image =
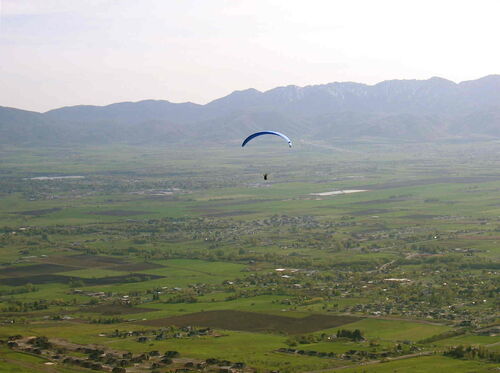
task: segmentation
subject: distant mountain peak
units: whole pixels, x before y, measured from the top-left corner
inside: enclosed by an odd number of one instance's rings
[[[246,106],[253,104],[262,93],[262,92],[258,90],[253,88],[247,89],[234,91],[228,95],[212,101],[205,105],[213,109],[226,110],[237,110],[241,109]]]
[[[489,75],[480,79],[455,83],[437,76],[422,80],[414,79],[393,79],[370,85],[353,82],[336,82],[304,86],[290,85],[273,88],[262,92],[253,88],[238,90],[204,105],[189,102],[175,103],[165,100],[148,99],[136,102],[120,102],[104,106],[86,105],[69,106],[42,113],[0,107],[0,143],[18,144],[25,143],[105,143],[118,142],[141,143],[158,142],[170,144],[200,141],[233,141],[237,143],[241,136],[251,131],[273,128],[294,136],[326,141],[342,138],[350,139],[367,136],[385,137],[395,139],[425,140],[446,137],[492,136],[500,139],[500,75]]]

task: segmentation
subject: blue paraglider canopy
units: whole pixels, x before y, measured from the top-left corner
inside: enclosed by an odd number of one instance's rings
[[[282,138],[288,142],[289,147],[292,147],[292,141],[287,136],[282,133],[274,131],[260,131],[262,132],[257,132],[249,136],[243,141],[242,146],[243,147],[250,141],[256,137],[263,135],[274,135],[278,136]]]

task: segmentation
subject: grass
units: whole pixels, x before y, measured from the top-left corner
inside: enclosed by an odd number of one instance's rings
[[[490,336],[468,335],[455,337],[441,340],[435,342],[433,343],[439,346],[446,346],[469,345],[485,345],[489,349],[494,349],[498,350],[500,346],[500,336]],[[499,345],[490,347],[489,345],[495,345],[497,344]]]
[[[21,278],[43,272],[30,264],[51,263],[75,268],[62,269],[56,273],[89,280],[138,273],[165,277],[141,282],[86,285],[78,289],[136,296],[140,313],[119,316],[134,321],[108,325],[81,323],[81,306],[92,298],[73,294],[66,283],[39,284],[35,292],[1,296],[0,307],[43,299],[54,303],[46,310],[12,313],[3,318],[16,320],[16,324],[2,324],[0,338],[15,334],[47,336],[85,344],[96,343],[137,353],[147,350],[179,350],[184,357],[204,358],[213,357],[245,362],[260,371],[276,369],[285,372],[313,371],[351,364],[345,361],[275,353],[275,349],[286,347],[286,335],[258,332],[218,331],[225,336],[168,340],[142,344],[132,338],[116,339],[97,336],[102,332],[146,328],[139,322],[209,311],[242,311],[299,318],[314,314],[332,315],[344,313],[363,315],[354,308],[404,294],[404,286],[391,285],[383,296],[371,286],[345,289],[351,282],[367,284],[388,277],[409,277],[425,289],[442,284],[444,276],[454,273],[474,284],[494,278],[495,268],[467,270],[459,266],[466,261],[477,263],[486,258],[493,266],[500,259],[499,208],[496,196],[500,187],[495,143],[477,145],[489,150],[470,159],[459,154],[477,147],[468,145],[392,144],[340,144],[337,150],[313,149],[305,145],[290,153],[266,152],[256,148],[245,151],[216,148],[198,150],[118,146],[81,149],[1,149],[0,188],[0,244],[1,256],[0,279],[12,277],[4,267],[19,266]],[[388,349],[401,340],[418,341],[450,330],[454,327],[409,321],[368,318],[331,329],[322,324],[314,334],[335,333],[338,328],[361,329],[366,337]],[[344,372],[449,372],[486,372],[492,364],[430,356],[349,368]],[[3,349],[0,371],[21,373],[46,369],[37,358]],[[151,290],[164,287],[170,292],[175,287],[194,292],[193,284],[205,284],[195,303],[165,303],[172,294],[163,294],[153,303]],[[455,344],[489,345],[498,352],[498,337],[465,335],[434,342],[438,349]],[[323,342],[299,347],[328,353],[370,349],[368,343]],[[269,275],[278,267],[307,269],[318,273],[294,274],[288,284]],[[84,175],[86,179],[46,182],[23,179],[44,174]],[[272,216],[286,217],[333,224],[319,229],[309,223],[273,225]],[[324,197],[309,194],[340,189],[369,189],[363,193]],[[463,306],[467,311],[492,315],[494,298],[488,295],[488,302],[479,306]],[[412,260],[407,257],[420,252],[411,245],[433,247],[438,253]],[[260,281],[231,290],[222,282],[250,279],[252,275]],[[77,319],[72,321],[49,321],[42,316],[68,313]],[[161,197],[148,195],[148,190],[162,190],[178,188],[173,195]],[[334,250],[332,244],[351,240],[353,245]],[[376,268],[395,259],[397,264],[383,272]],[[265,184],[261,180],[262,169],[271,174],[271,181]],[[473,248],[471,255],[454,250],[458,248]],[[58,365],[56,372],[78,372]],[[0,291],[14,291],[17,286],[1,286]],[[310,298],[322,298],[317,303],[309,303]],[[158,310],[154,312],[141,311],[141,307]],[[292,288],[298,281],[304,290]],[[226,300],[238,293],[238,300]]]
[[[392,341],[398,341],[409,340],[415,342],[452,329],[451,327],[443,325],[431,325],[417,322],[394,320],[386,320],[370,318],[367,318],[344,326],[345,328],[351,329],[359,329],[364,333],[365,337],[372,339],[378,339]]]
[[[3,373],[34,373],[32,372],[50,373],[54,372],[54,369],[61,373],[69,373],[88,372],[88,370],[82,368],[57,365],[44,365],[48,360],[41,357],[34,356],[30,354],[22,353],[11,351],[5,348],[0,348],[0,371]]]
[[[109,269],[93,268],[95,269],[76,269],[71,271],[63,272],[58,272],[58,274],[68,276],[79,278],[89,278],[87,279],[95,278],[99,278],[126,275],[130,272],[125,272],[117,271]]]
[[[352,368],[342,369],[342,372],[349,373],[396,373],[401,372],[424,373],[432,372],[441,373],[451,372],[462,373],[485,373],[490,372],[496,368],[497,364],[488,363],[477,361],[471,361],[461,360],[438,356],[426,356],[370,365]]]
[[[297,334],[308,333],[323,329],[346,324],[352,322],[358,318],[350,316],[309,315],[301,318],[281,316],[269,314],[229,310],[213,310],[162,319],[157,319],[143,322],[142,325],[163,327],[171,325],[175,325],[179,327],[183,327],[195,325],[220,329],[234,330],[256,332],[268,332],[292,334]]]

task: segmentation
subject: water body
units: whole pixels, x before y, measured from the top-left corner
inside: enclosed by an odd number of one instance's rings
[[[319,196],[326,196],[339,195],[355,193],[363,192],[367,192],[369,190],[363,190],[359,189],[361,190],[342,190],[326,192],[318,193],[310,193],[310,195]]]

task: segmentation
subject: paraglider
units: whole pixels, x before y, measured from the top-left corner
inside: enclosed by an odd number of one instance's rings
[[[292,142],[289,137],[285,135],[282,133],[275,131],[260,131],[262,132],[257,132],[249,136],[243,141],[242,146],[243,147],[250,141],[255,138],[259,136],[270,134],[268,135],[275,135],[280,137],[287,141],[290,148],[292,147]]]
[[[292,145],[292,142],[289,137],[285,135],[282,133],[275,131],[260,131],[262,132],[257,132],[252,134],[246,138],[243,142],[241,146],[244,147],[248,142],[257,137],[264,135],[273,135],[278,136],[285,140],[288,144],[291,149]],[[264,173],[263,176],[264,180],[268,181],[268,173]]]

